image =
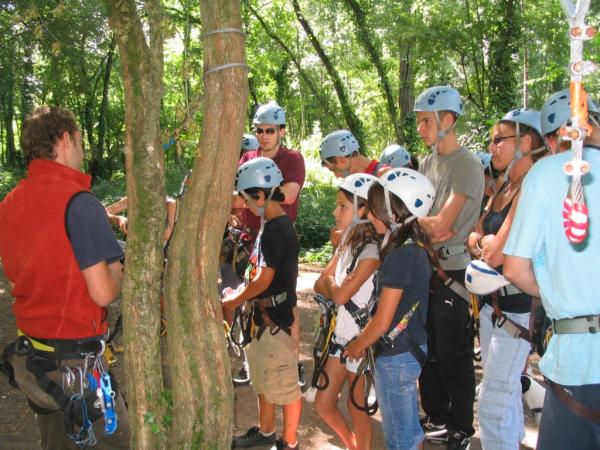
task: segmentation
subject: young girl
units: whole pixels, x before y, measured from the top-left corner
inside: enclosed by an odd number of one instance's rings
[[[368,415],[358,409],[348,399],[348,409],[352,419],[353,431],[336,405],[338,396],[345,382],[352,386],[358,366],[358,361],[341,361],[340,357],[343,347],[360,332],[359,328],[349,311],[355,306],[360,309],[368,303],[373,287],[373,275],[379,264],[378,248],[373,227],[366,219],[366,202],[369,188],[377,178],[366,174],[353,174],[345,178],[336,195],[336,206],[333,214],[336,220],[336,228],[345,230],[343,239],[334,256],[315,284],[315,291],[332,300],[339,305],[334,333],[330,347],[331,354],[326,363],[324,369],[329,381],[326,388],[318,391],[315,400],[316,411],[323,419],[340,437],[348,449],[370,449],[372,425]],[[355,388],[356,392],[362,392],[364,377],[362,377]]]
[[[429,243],[416,218],[427,216],[434,202],[435,190],[430,181],[423,175],[411,169],[395,169],[382,176],[369,192],[368,205],[368,217],[378,234],[384,235],[380,252],[382,263],[377,276],[376,289],[376,310],[363,332],[346,346],[344,354],[353,359],[359,359],[369,347],[378,342],[375,366],[375,384],[377,396],[382,415],[384,436],[387,448],[391,450],[422,448],[424,434],[419,422],[416,383],[427,352],[425,327],[429,290],[429,283],[432,273],[429,257]],[[392,346],[377,340],[384,335]]]

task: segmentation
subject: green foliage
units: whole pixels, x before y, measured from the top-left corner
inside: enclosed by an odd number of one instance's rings
[[[18,182],[23,177],[25,173],[23,169],[17,168],[13,169],[9,168],[2,168],[0,171],[0,200],[4,198],[5,195],[13,189]]]
[[[299,261],[303,263],[317,263],[323,266],[329,262],[333,256],[333,248],[330,242],[326,242],[322,247],[314,249],[302,249],[300,253]]]
[[[335,198],[337,189],[329,172],[320,166],[320,161],[310,158],[306,158],[307,178],[300,195],[300,204],[296,226],[301,248],[308,249],[321,248],[329,239],[330,230],[335,223],[332,213],[335,206]]]

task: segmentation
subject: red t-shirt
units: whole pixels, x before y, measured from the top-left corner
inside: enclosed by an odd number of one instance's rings
[[[281,146],[277,152],[273,160],[281,171],[283,176],[283,184],[293,182],[299,184],[301,189],[305,180],[305,166],[303,157],[300,152]],[[256,234],[260,227],[260,218],[245,208],[241,218],[244,225],[250,227],[252,231]],[[292,204],[283,204],[282,207],[293,223],[297,216],[300,195],[299,194]],[[245,152],[240,159],[239,165],[257,157],[262,156],[259,149]]]

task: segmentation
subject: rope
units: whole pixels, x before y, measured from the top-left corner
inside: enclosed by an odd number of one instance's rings
[[[571,126],[562,127],[559,134],[566,140],[572,141],[573,159],[565,164],[564,172],[572,178],[563,206],[563,224],[567,238],[571,243],[576,244],[582,243],[586,238],[588,230],[588,214],[583,189],[582,177],[588,173],[590,168],[588,163],[583,160],[583,146],[585,138],[591,133],[592,129],[588,121],[587,94],[584,89],[582,80],[584,76],[593,72],[596,68],[595,64],[583,60],[583,47],[584,41],[589,40],[595,35],[597,30],[585,23],[591,0],[578,0],[575,6],[571,0],[561,0],[561,4],[566,15],[570,28],[570,60]]]

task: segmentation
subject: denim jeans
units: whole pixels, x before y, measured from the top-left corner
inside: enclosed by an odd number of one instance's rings
[[[389,356],[381,356],[377,358],[375,365],[375,385],[378,402],[381,410],[385,443],[388,450],[409,450],[416,449],[418,444],[424,440],[424,434],[419,421],[419,411],[417,401],[417,381],[422,368],[410,352],[400,354]],[[426,345],[421,345],[422,349],[426,352]]]
[[[502,327],[492,325],[492,316],[493,308],[486,304],[482,309],[480,315],[480,337],[483,373],[483,379],[479,395],[478,408],[479,425],[482,447],[491,450],[510,450],[519,448],[519,443],[524,437],[524,421],[522,399],[521,374],[525,366],[531,345],[523,339],[510,336]],[[530,313],[508,313],[503,314],[523,327],[528,328]]]

